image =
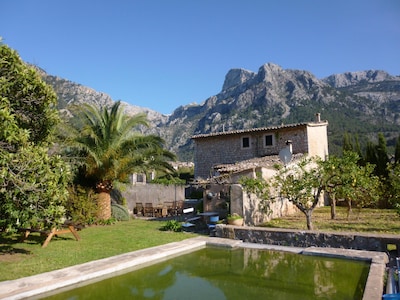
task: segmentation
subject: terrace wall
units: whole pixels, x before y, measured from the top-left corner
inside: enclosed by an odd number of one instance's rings
[[[312,231],[270,228],[237,226],[217,224],[216,235],[217,237],[234,239],[252,243],[277,245],[295,247],[316,247],[339,248],[361,250],[387,252],[389,244],[396,245],[397,252],[400,256],[400,235],[382,234],[344,233],[339,233]]]

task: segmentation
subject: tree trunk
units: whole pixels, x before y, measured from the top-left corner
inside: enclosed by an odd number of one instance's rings
[[[333,221],[336,217],[336,201],[335,194],[331,194],[333,195],[330,195],[331,199],[331,218]]]
[[[105,191],[98,193],[98,210],[97,217],[101,220],[107,220],[111,218],[111,200],[110,193],[108,192],[103,192]]]
[[[313,230],[312,217],[312,211],[308,211],[304,214],[306,215],[307,227],[308,230]]]
[[[352,213],[352,209],[351,200],[346,201],[348,202],[347,218],[348,221],[350,218],[350,214]]]

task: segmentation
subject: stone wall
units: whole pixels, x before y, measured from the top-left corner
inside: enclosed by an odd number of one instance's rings
[[[257,157],[261,157],[273,155],[278,155],[279,151],[286,147],[286,141],[291,139],[293,153],[308,153],[312,156],[317,155],[324,159],[328,153],[327,122],[301,124],[293,126],[286,126],[259,130],[255,129],[242,132],[237,132],[205,135],[194,139],[195,149],[195,156],[194,160],[195,168],[195,178],[208,178],[215,174],[211,174],[212,170],[215,165],[226,164],[231,164]],[[269,146],[265,146],[264,141],[266,135],[273,135],[273,145]],[[249,138],[250,144],[248,148],[242,148],[242,140],[245,136]]]
[[[151,203],[155,206],[166,202],[183,201],[185,198],[185,190],[184,186],[180,185],[173,185],[147,184],[138,184],[129,186],[125,190],[121,192],[122,196],[126,199],[128,208],[128,210],[132,213],[134,208],[136,207],[136,203],[140,201],[143,205],[146,203]]]
[[[253,194],[249,195],[240,184],[209,184],[206,188],[203,201],[204,211],[211,211],[219,213],[220,218],[225,218],[228,214],[232,214],[236,213],[244,218],[244,224],[248,226],[257,226],[269,221],[273,218],[278,218],[296,213],[298,210],[293,204],[286,199],[279,199],[270,204],[268,208],[268,212],[263,210],[262,201]]]
[[[249,227],[242,227],[219,224],[216,229],[216,235],[217,237],[241,240],[245,242],[295,247],[319,247],[340,248],[361,250],[386,252],[389,244],[395,245],[398,252],[400,255],[400,235],[381,234],[377,235],[372,234],[352,233],[335,233],[312,231],[307,231],[271,228]]]

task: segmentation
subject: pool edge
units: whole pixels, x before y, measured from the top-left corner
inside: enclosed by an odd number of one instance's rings
[[[60,289],[86,281],[100,279],[104,278],[113,273],[120,272],[129,269],[140,268],[165,259],[209,246],[226,247],[230,248],[241,247],[248,247],[296,253],[307,255],[314,255],[366,260],[370,262],[370,268],[364,293],[363,300],[374,300],[382,299],[382,295],[384,284],[384,276],[386,264],[388,261],[388,256],[382,252],[329,248],[310,247],[306,248],[292,247],[263,244],[243,243],[242,241],[215,237],[195,237],[181,241],[131,252],[53,271],[14,280],[0,282],[0,299],[5,300],[11,299],[16,300],[36,297],[54,290]]]

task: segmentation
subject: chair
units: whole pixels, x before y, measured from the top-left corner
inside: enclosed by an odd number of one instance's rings
[[[176,214],[179,215],[184,214],[183,212],[184,206],[184,202],[183,200],[179,200],[176,205],[175,210],[176,208]],[[194,208],[193,209],[194,211]]]
[[[136,205],[135,210],[134,210],[136,215],[139,215],[139,213],[142,217],[144,214],[143,204],[141,202],[137,202]]]
[[[144,212],[144,216],[149,216],[153,217],[154,215],[154,211],[153,204],[151,203],[145,203]]]
[[[209,231],[210,234],[214,232],[215,232],[216,226],[219,220],[219,215],[214,215],[209,217],[209,222],[207,223],[207,227]]]
[[[164,206],[166,207],[167,211],[167,215],[168,215],[172,216],[173,214],[173,210],[174,210],[173,206],[173,202],[164,202]]]

